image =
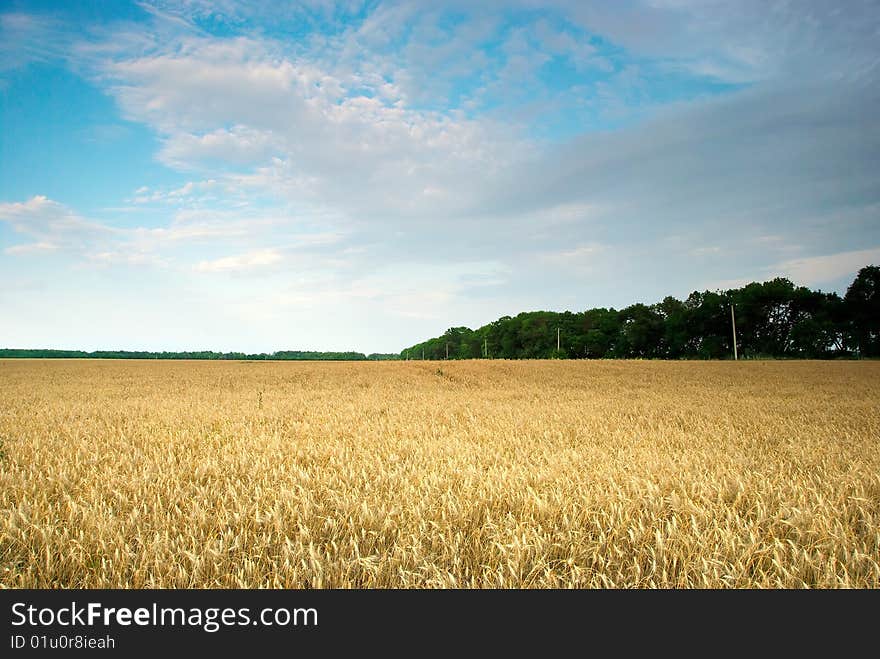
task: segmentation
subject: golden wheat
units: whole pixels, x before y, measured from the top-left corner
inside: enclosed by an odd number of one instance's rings
[[[6,587],[839,587],[878,587],[880,577],[880,363],[520,362],[274,363],[215,362],[0,361],[0,584]]]

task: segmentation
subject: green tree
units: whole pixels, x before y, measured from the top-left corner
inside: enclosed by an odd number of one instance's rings
[[[729,317],[730,301],[729,297],[722,293],[706,291],[702,293],[693,292],[685,302],[687,317],[688,353],[692,356],[708,359],[722,359],[732,355],[732,336]]]
[[[863,357],[880,357],[880,267],[872,265],[861,269],[852,283],[848,288],[844,297],[844,302],[848,319],[848,331],[850,344],[857,350],[859,355]]]
[[[614,356],[614,349],[619,341],[620,331],[620,321],[618,312],[614,309],[599,308],[587,310],[584,314],[583,326],[584,332],[585,356],[589,358],[605,358]]]
[[[619,316],[621,327],[617,352],[620,357],[650,358],[660,356],[659,352],[664,334],[664,329],[663,317],[655,310],[643,304],[639,303],[626,308],[620,311]]]
[[[659,355],[666,358],[677,359],[687,355],[688,335],[688,309],[683,302],[671,296],[667,296],[661,303],[655,305],[654,309],[663,319],[663,334]]]

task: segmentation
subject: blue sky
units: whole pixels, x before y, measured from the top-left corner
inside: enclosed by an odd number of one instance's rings
[[[0,346],[271,351],[283,349],[394,351],[453,326],[476,326],[524,310],[622,306],[780,276],[811,287],[842,292],[861,266],[880,262],[880,47],[880,10],[875,2],[694,2],[687,0],[633,0],[618,2],[235,2],[12,2],[0,6]]]

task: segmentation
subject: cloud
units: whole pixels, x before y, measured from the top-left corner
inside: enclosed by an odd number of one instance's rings
[[[779,277],[789,278],[795,285],[819,288],[832,284],[848,284],[853,280],[860,269],[868,265],[880,264],[880,247],[802,257],[771,263],[761,267],[749,276],[729,279],[715,280],[703,284],[699,288],[709,290],[724,290],[741,287],[755,281],[767,281]]]
[[[665,60],[668,66],[733,82],[752,82],[795,77],[823,78],[827,76],[852,78],[876,74],[878,59],[873,43],[879,22],[876,5],[870,0],[854,0],[843,7],[820,0],[809,0],[793,3],[746,0],[730,3],[689,0],[662,3],[655,0],[635,0],[630,2],[610,3],[554,2],[576,23],[640,55]]]
[[[168,261],[157,254],[128,247],[128,248],[103,251],[92,251],[86,255],[86,259],[89,263],[104,266],[114,265],[133,266],[157,266],[162,267],[168,265]]]
[[[406,262],[385,266],[373,264],[368,270],[355,269],[344,274],[337,268],[310,267],[306,270],[287,267],[277,280],[248,293],[247,300],[240,303],[242,312],[247,316],[265,319],[267,323],[273,318],[293,310],[308,311],[317,315],[355,309],[360,310],[362,324],[389,317],[424,321],[445,322],[444,308],[455,301],[467,300],[464,306],[474,309],[486,306],[487,295],[473,292],[492,288],[506,281],[508,268],[496,261],[437,264]]]
[[[854,278],[859,269],[867,265],[880,264],[880,246],[874,248],[794,259],[775,264],[768,269],[769,271],[788,278],[799,284],[810,286],[816,286],[828,283],[845,277],[849,279]]]
[[[237,165],[261,164],[277,152],[270,132],[251,129],[245,126],[235,126],[230,129],[219,129],[202,134],[177,134],[166,139],[158,154],[159,160],[177,169],[187,169],[195,165],[207,165],[211,163],[220,162]]]
[[[248,39],[222,40],[189,39],[179,54],[144,57],[110,64],[104,72],[128,119],[148,123],[162,136],[161,160],[182,169],[197,169],[214,162],[217,179],[224,168],[248,166],[273,174],[275,191],[279,182],[300,201],[306,194],[314,202],[339,204],[368,214],[413,216],[429,208],[447,214],[468,199],[461,193],[478,185],[476,178],[490,176],[521,146],[510,136],[483,123],[449,117],[440,112],[410,109],[358,90],[376,87],[364,76],[352,76],[348,82],[310,62],[275,56],[271,48]],[[250,177],[253,184],[260,183],[260,177]]]
[[[142,186],[135,190],[134,195],[129,201],[136,204],[149,204],[153,203],[180,204],[195,201],[204,201],[213,192],[219,188],[218,181],[211,179],[199,181],[189,181],[179,187],[170,190],[152,189],[147,186]]]
[[[38,195],[24,202],[0,203],[0,220],[9,223],[16,232],[35,240],[33,244],[15,247],[9,252],[18,254],[53,249],[87,249],[94,241],[108,238],[114,233],[113,229],[99,223],[87,220],[64,206],[43,196]]]
[[[361,24],[327,39],[337,52],[286,49],[272,38],[185,36],[172,49],[116,59],[105,66],[101,78],[132,120],[148,123],[163,138],[160,159],[182,170],[202,169],[223,199],[272,199],[279,205],[296,205],[308,217],[326,217],[332,232],[342,226],[349,239],[370,247],[357,258],[357,267],[416,258],[428,263],[490,259],[537,268],[555,258],[557,267],[579,246],[603,245],[617,258],[593,259],[591,268],[570,268],[582,291],[606,277],[622,277],[631,289],[670,287],[691,288],[699,280],[734,280],[780,262],[780,245],[792,256],[829,244],[842,252],[871,232],[869,216],[856,211],[877,202],[872,174],[878,163],[878,121],[869,110],[880,102],[876,87],[844,75],[828,78],[831,67],[846,61],[836,36],[827,45],[833,52],[814,74],[786,80],[779,77],[813,36],[800,34],[802,18],[786,11],[767,20],[799,35],[786,42],[749,46],[748,26],[754,21],[744,11],[715,26],[704,11],[670,7],[638,8],[673,26],[681,39],[652,41],[647,33],[619,36],[635,51],[657,55],[667,70],[736,63],[741,73],[727,77],[755,82],[746,89],[657,107],[633,124],[556,141],[545,141],[491,115],[418,105],[409,88],[413,72],[445,60],[448,39],[462,39],[471,53],[486,35],[503,36],[504,60],[479,84],[484,94],[493,84],[502,102],[518,85],[527,89],[545,57],[564,53],[581,59],[599,56],[578,29],[600,34],[610,18],[565,5],[561,10],[571,21],[540,21],[519,30],[502,31],[497,20],[459,28],[438,27],[438,13],[422,16],[400,5],[381,6]],[[595,87],[609,92],[603,112],[628,103],[621,90],[636,89],[659,64],[623,67]],[[711,54],[711,39],[677,43],[704,24],[711,33],[731,35],[720,53]],[[176,191],[143,195],[147,201],[195,201],[195,182]],[[838,216],[844,206],[855,209],[849,232],[840,232],[822,218]],[[509,284],[530,292],[543,284],[542,275],[524,273]],[[655,248],[674,233],[679,241],[664,254]],[[422,37],[394,49],[393,41],[411,33]],[[831,30],[860,34],[848,19]],[[755,242],[763,235],[780,235],[778,243]],[[436,83],[447,90],[454,76]],[[421,93],[432,95],[433,77]],[[520,55],[524,68],[512,74]],[[663,285],[653,273],[663,269]],[[618,34],[612,25],[602,35]]]
[[[11,255],[28,254],[53,251],[59,249],[58,245],[46,242],[38,242],[28,244],[12,246],[4,249],[4,253]]]
[[[343,234],[330,232],[302,233],[302,227],[291,226],[291,218],[204,210],[185,210],[178,212],[166,226],[139,226],[123,228],[84,218],[65,206],[44,196],[36,196],[26,201],[0,204],[0,221],[7,222],[15,232],[28,238],[34,242],[6,247],[3,253],[23,257],[51,253],[68,256],[82,262],[107,265],[114,264],[170,266],[173,262],[187,261],[198,248],[215,249],[226,244],[245,244],[285,240],[292,249],[317,249],[341,241]],[[237,262],[241,267],[273,263],[277,250],[263,249],[248,253],[249,260],[221,259],[215,262],[200,262],[197,270],[210,271],[233,270]],[[173,254],[183,248],[187,251],[172,258]]]
[[[380,7],[361,24],[331,40],[341,54],[334,59],[325,52],[287,52],[272,39],[184,37],[170,51],[116,60],[104,67],[103,78],[131,119],[150,124],[163,138],[160,158],[179,169],[196,169],[212,162],[218,168],[239,168],[238,181],[256,194],[269,192],[285,199],[333,207],[355,218],[367,218],[370,222],[429,227],[436,221],[465,222],[522,204],[540,209],[554,203],[592,203],[615,197],[654,199],[659,191],[670,205],[680,199],[686,212],[691,200],[726,194],[730,174],[765,198],[774,186],[759,180],[743,181],[746,171],[765,171],[767,159],[785,165],[774,176],[786,185],[802,185],[792,168],[801,156],[814,163],[823,144],[832,144],[842,159],[859,148],[851,143],[835,144],[832,128],[848,141],[857,130],[848,130],[844,120],[856,120],[864,130],[871,120],[857,109],[876,99],[859,85],[804,82],[768,85],[713,101],[671,106],[641,128],[612,134],[587,135],[555,148],[487,118],[467,119],[453,112],[409,107],[402,96],[382,91],[421,62],[441,62],[451,28],[439,27],[439,13],[416,19],[417,12],[393,4]],[[698,33],[701,25],[742,39],[754,20],[748,12],[729,11],[728,19],[715,24],[701,8],[656,4],[632,6],[642,17],[657,15],[679,35]],[[553,52],[593,46],[572,36],[570,24],[543,22],[507,36],[509,56],[521,52],[532,67],[537,47]],[[700,38],[700,46],[677,45],[683,39],[665,39],[652,46],[646,35],[621,36],[622,43],[666,57],[689,57],[712,44]],[[561,11],[583,28],[615,35],[617,23],[604,13],[562,6]],[[454,29],[473,52],[480,39],[497,32],[497,21],[466,20]],[[407,27],[433,37],[417,42],[411,35],[400,51],[386,52],[374,44],[404,35]],[[767,19],[796,33],[803,28],[800,14],[784,11]],[[368,53],[368,68],[352,68],[351,56]],[[527,84],[521,72],[504,85],[510,88]],[[816,127],[815,151],[802,137]],[[831,31],[856,30],[848,19]],[[742,60],[748,59],[745,46],[737,46]],[[770,136],[771,142],[761,145],[756,136]],[[625,19],[629,10],[619,10],[615,19]]]
[[[49,16],[32,14],[21,12],[0,13],[0,73],[23,67],[33,62],[46,62],[64,56],[66,48],[73,40],[73,36],[65,31],[63,22]]]
[[[558,251],[542,253],[538,258],[547,264],[570,271],[579,271],[586,272],[593,271],[598,263],[607,256],[607,247],[597,243],[589,243]]]
[[[880,158],[880,121],[870,109],[880,100],[877,90],[843,83],[832,88],[807,84],[788,87],[761,87],[729,96],[673,108],[627,131],[587,135],[511,167],[507,180],[494,189],[490,183],[484,191],[486,206],[501,214],[560,203],[590,203],[614,209],[602,227],[601,241],[651,241],[672,233],[690,235],[704,243],[722,237],[736,244],[766,234],[798,235],[799,241],[852,240],[853,233],[870,227],[872,214],[856,211],[875,207],[877,189],[872,177]],[[850,208],[849,232],[842,234],[833,230],[833,221],[815,221],[818,216],[831,218]],[[804,231],[804,220],[810,220],[809,231]]]
[[[208,261],[201,261],[193,267],[196,272],[244,272],[263,268],[280,262],[283,258],[281,252],[276,249],[263,249],[233,256],[225,257]]]
[[[4,249],[18,264],[39,253],[122,268],[161,265],[183,284],[231,298],[267,322],[306,304],[333,315],[343,301],[361,313],[413,320],[412,332],[433,331],[435,323],[480,323],[528,308],[580,308],[654,301],[669,293],[686,294],[702,281],[731,282],[781,274],[816,283],[839,277],[880,243],[876,173],[880,167],[880,134],[876,7],[856,1],[844,11],[822,3],[731,4],[634,0],[612,4],[522,1],[505,4],[401,2],[283,4],[223,2],[147,3],[151,18],[134,23],[114,22],[88,30],[62,54],[41,47],[41,56],[62,58],[115,100],[123,118],[147,126],[156,136],[156,159],[172,171],[129,192],[130,219],[119,222],[109,210],[100,221],[45,197],[0,205],[0,220],[28,242]],[[389,321],[374,334],[391,344]],[[246,289],[259,276],[261,295]],[[124,203],[101,200],[104,209]],[[297,39],[283,38],[294,25]]]

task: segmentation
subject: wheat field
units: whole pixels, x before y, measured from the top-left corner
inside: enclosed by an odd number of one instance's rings
[[[0,360],[0,583],[4,587],[98,588],[189,587],[379,588],[448,587],[874,588],[880,585],[880,362],[630,362],[536,361],[306,363]]]

